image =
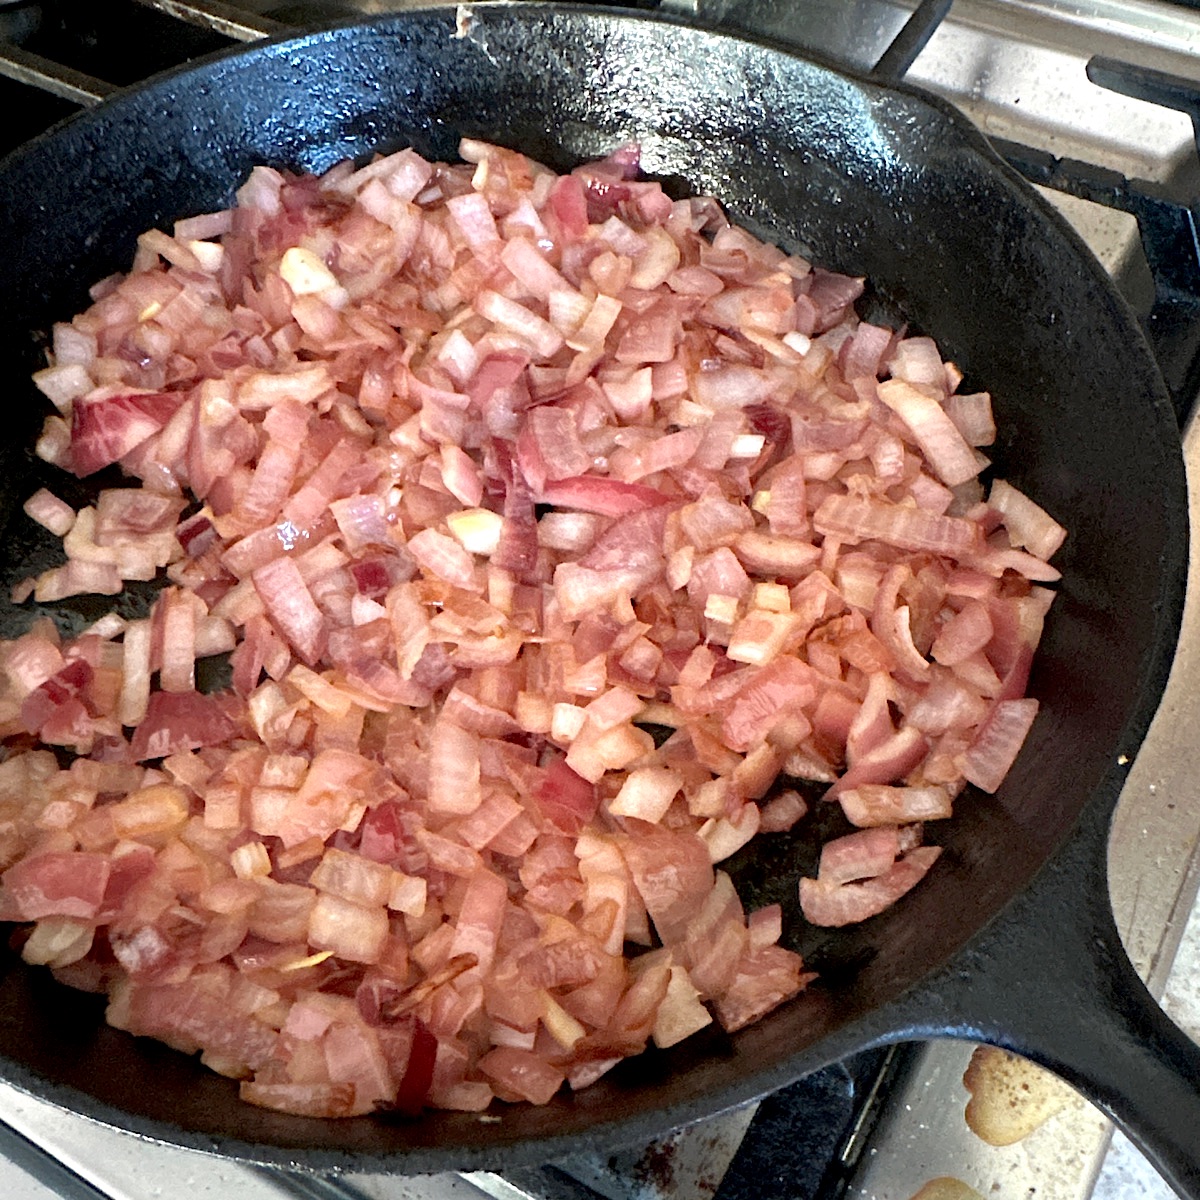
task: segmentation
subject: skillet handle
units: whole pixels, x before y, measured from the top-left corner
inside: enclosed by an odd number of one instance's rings
[[[976,943],[935,978],[910,1010],[916,1036],[953,1036],[995,1044],[1040,1063],[1077,1088],[1124,1130],[1173,1188],[1187,1200],[1200,1200],[1200,1047],[1164,1014],[1129,962],[1113,920],[1104,872],[1107,820],[1085,817],[1084,825],[1018,900],[986,929]]]

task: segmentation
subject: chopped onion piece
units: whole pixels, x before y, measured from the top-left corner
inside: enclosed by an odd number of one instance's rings
[[[75,520],[75,512],[70,506],[46,489],[42,487],[26,501],[23,507],[29,517],[45,528],[59,536],[65,536],[71,529]]]
[[[303,296],[318,293],[337,286],[337,279],[324,263],[311,251],[302,247],[292,247],[284,252],[279,266],[280,274],[296,296]]]
[[[504,519],[497,513],[481,508],[470,508],[447,514],[447,523],[453,535],[468,552],[485,556],[494,555],[499,545]]]
[[[988,501],[990,506],[1000,512],[1014,546],[1026,549],[1039,559],[1048,560],[1057,552],[1066,536],[1066,530],[1038,505],[1006,481],[998,479],[993,482]]]
[[[370,963],[378,961],[383,952],[388,932],[386,912],[381,908],[370,908],[323,893],[317,896],[308,924],[308,943],[319,949],[327,949],[342,958],[353,962]]]
[[[630,771],[616,796],[609,804],[609,811],[614,815],[632,817],[656,823],[663,817],[684,784],[684,776],[679,772],[669,768],[653,767],[644,767]]]

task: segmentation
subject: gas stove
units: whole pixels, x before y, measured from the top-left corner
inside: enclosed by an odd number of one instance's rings
[[[608,1158],[580,1157],[521,1171],[412,1177],[352,1175],[316,1177],[231,1163],[147,1142],[95,1125],[0,1085],[0,1196],[138,1200],[186,1192],[200,1200],[485,1200],[735,1200],[752,1196],[772,1200],[913,1200],[935,1179],[956,1179],[995,1200],[1168,1200],[1172,1193],[1096,1111],[1080,1099],[1013,1147],[989,1147],[967,1128],[962,1077],[973,1047],[947,1042],[869,1052],[820,1072],[748,1108]],[[1200,3],[1151,0],[713,0],[659,0],[663,9],[707,25],[767,36],[860,71],[871,70],[888,49],[893,73],[946,97],[982,129],[1003,156],[1062,208],[1142,319],[1182,418],[1185,455],[1194,493],[1200,478],[1200,424],[1186,417],[1200,388],[1200,155]],[[348,17],[409,7],[384,0],[105,0],[0,0],[0,154],[76,110],[154,72],[221,47]],[[1200,772],[1200,589],[1192,585],[1176,666],[1162,706],[1123,793],[1110,846],[1109,878],[1114,909],[1133,962],[1182,1025],[1200,1037],[1200,913],[1191,916],[1200,878],[1200,808],[1191,785]],[[1193,499],[1192,530],[1200,530],[1200,499]]]

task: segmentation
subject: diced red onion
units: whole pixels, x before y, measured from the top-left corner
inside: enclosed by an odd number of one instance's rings
[[[965,781],[997,787],[1037,709],[1022,697],[1049,601],[1061,526],[1016,490],[998,482],[986,504],[977,476],[994,429],[989,397],[956,395],[963,375],[930,342],[861,322],[852,309],[864,281],[816,269],[729,224],[712,199],[670,200],[657,182],[638,180],[636,146],[563,178],[509,149],[464,139],[461,165],[431,164],[410,150],[309,177],[256,168],[232,208],[142,236],[132,273],[101,282],[88,311],[54,329],[54,363],[36,379],[63,414],[47,418],[37,453],[82,475],[114,462],[142,485],[107,489],[77,513],[45,491],[26,510],[63,537],[68,559],[17,590],[47,601],[167,573],[149,618],[107,615],[70,640],[43,626],[1,647],[10,729],[72,753],[70,767],[20,740],[0,766],[0,790],[31,800],[12,828],[0,915],[36,921],[25,955],[109,996],[113,1024],[196,1050],[262,1107],[328,1118],[432,1104],[479,1112],[495,1098],[547,1102],[563,1082],[582,1087],[649,1041],[668,1046],[716,1019],[733,1031],[798,993],[812,977],[785,948],[779,906],[747,916],[718,863],[763,831],[792,829],[807,809],[797,792],[771,793],[780,771],[825,782],[859,833],[825,842],[818,879],[800,883],[808,920],[835,926],[883,912],[934,864],[918,822],[946,818]],[[233,687],[202,695],[200,660],[229,652]]]

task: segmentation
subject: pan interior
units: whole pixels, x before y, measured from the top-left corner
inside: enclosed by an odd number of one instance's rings
[[[628,1063],[593,1088],[540,1109],[509,1107],[497,1122],[442,1112],[411,1122],[302,1120],[243,1107],[233,1086],[177,1054],[105,1028],[96,999],[65,991],[9,955],[0,962],[0,1070],[17,1085],[144,1134],[277,1162],[411,1171],[540,1160],[594,1140],[634,1139],[760,1093],[891,1030],[885,1006],[957,950],[1031,878],[1087,806],[1113,803],[1112,760],[1136,750],[1172,648],[1184,549],[1183,481],[1178,440],[1155,369],[1127,311],[1066,229],[947,112],[907,92],[882,89],[766,47],[628,15],[517,5],[473,10],[460,37],[453,10],[419,12],[247,50],[165,76],[41,138],[0,165],[0,316],[9,436],[0,447],[0,504],[15,515],[6,534],[8,584],[30,546],[18,505],[32,488],[30,449],[44,410],[26,376],[39,365],[47,327],[86,304],[86,286],[128,262],[140,230],[227,204],[236,185],[257,162],[308,170],[407,144],[434,158],[452,158],[461,134],[496,140],[563,169],[631,138],[642,142],[644,166],[678,193],[711,192],[751,228],[830,267],[871,277],[879,303],[934,336],[975,385],[994,391],[1003,432],[993,455],[999,472],[1035,497],[1072,531],[1058,562],[1065,576],[1030,687],[1044,707],[1024,753],[998,796],[966,795],[940,838],[948,850],[930,881],[883,918],[815,948],[827,975],[804,997],[731,1040],[714,1033]],[[777,838],[750,855],[741,872],[751,898],[790,898],[804,850]]]

